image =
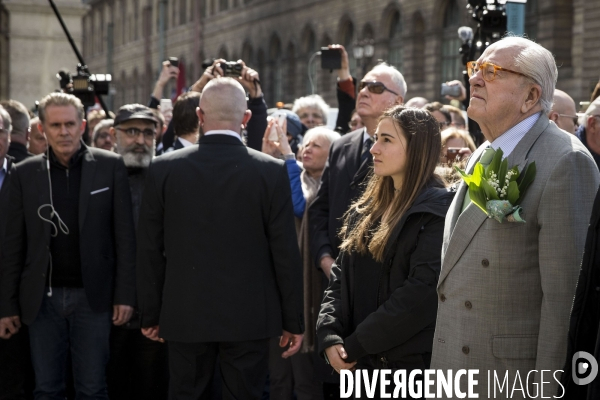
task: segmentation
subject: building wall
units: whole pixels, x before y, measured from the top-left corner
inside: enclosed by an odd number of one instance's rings
[[[59,88],[56,74],[63,67],[75,72],[78,61],[58,21],[47,0],[0,0],[0,13],[5,14],[2,18],[6,23],[0,24],[7,32],[5,36],[0,33],[0,54],[3,58],[0,62],[0,97],[15,99],[22,102],[29,108],[33,108],[35,101],[40,99],[45,95]],[[81,48],[82,27],[81,20],[88,8],[79,0],[54,0],[76,44]]]
[[[229,60],[241,58],[259,72],[268,104],[272,105],[278,101],[291,102],[294,98],[311,93],[308,63],[315,51],[329,43],[346,44],[352,59],[351,45],[369,38],[375,47],[375,55],[369,60],[351,60],[353,75],[359,78],[380,59],[391,61],[402,71],[408,84],[407,98],[422,96],[432,100],[440,100],[439,91],[441,82],[451,78],[461,79],[462,65],[457,51],[460,44],[455,31],[459,25],[475,25],[465,9],[466,0],[164,0],[90,0],[90,10],[83,20],[85,56],[94,72],[113,72],[116,90],[114,107],[131,102],[146,102],[160,67],[159,13],[161,1],[166,9],[165,56],[178,56],[185,66],[187,83],[192,84],[202,72],[200,65],[203,59],[221,56]],[[529,0],[527,7],[527,34],[555,53],[559,70],[558,87],[570,93],[576,101],[587,100],[598,78],[600,67],[600,42],[596,39],[600,21],[600,3],[583,0]],[[314,57],[311,71],[316,91],[334,106],[336,74],[321,70],[318,57]],[[114,27],[112,54],[108,32],[111,22]]]

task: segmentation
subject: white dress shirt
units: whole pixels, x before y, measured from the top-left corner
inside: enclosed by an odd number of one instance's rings
[[[211,130],[204,133],[205,137],[206,136],[217,134],[220,134],[227,135],[235,137],[241,141],[243,143],[242,139],[239,133],[236,132],[231,130]]]
[[[502,149],[504,158],[508,157],[520,141],[533,126],[537,121],[540,116],[540,113],[536,113],[522,121],[508,130],[493,141],[490,145],[494,150]]]

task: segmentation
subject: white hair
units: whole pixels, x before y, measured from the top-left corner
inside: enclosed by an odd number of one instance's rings
[[[330,144],[341,137],[339,133],[332,130],[323,126],[319,126],[308,130],[305,134],[303,138],[302,145],[304,146],[312,140],[316,138],[322,138],[328,141]]]
[[[104,129],[113,127],[114,123],[114,119],[104,119],[97,123],[97,124],[94,128],[92,138],[92,142],[96,142],[100,133],[100,131]]]
[[[8,133],[10,136],[12,129],[12,121],[10,115],[6,110],[4,107],[0,106],[0,118],[2,119],[4,128]]]
[[[597,111],[600,111],[600,97],[598,97],[589,105],[584,115],[583,120],[584,128],[588,130],[589,121],[589,117],[592,116],[600,116],[600,113]]]
[[[301,97],[295,100],[292,108],[292,112],[298,114],[298,111],[304,108],[315,108],[320,110],[322,114],[324,124],[326,124],[329,111],[330,107],[328,105],[320,95],[315,94],[310,96]]]
[[[390,65],[384,62],[382,62],[375,66],[370,72],[379,74],[383,73],[388,74],[395,85],[400,91],[399,95],[400,95],[404,98],[406,97],[407,89],[407,85],[405,80],[401,72],[393,66]]]
[[[553,103],[553,97],[558,73],[554,57],[551,52],[540,45],[526,38],[513,36],[507,36],[496,42],[509,47],[514,47],[521,48],[521,50],[514,60],[514,66],[520,71],[541,87],[541,92],[540,103],[545,114],[547,114],[551,111]]]

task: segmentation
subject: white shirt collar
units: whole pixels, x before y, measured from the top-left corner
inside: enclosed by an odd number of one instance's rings
[[[528,131],[534,126],[541,114],[542,113],[537,113],[520,122],[495,139],[490,145],[495,150],[501,148],[503,152],[503,158],[508,157]]]
[[[3,162],[2,168],[0,168],[0,170],[5,172],[6,174],[7,170],[7,160],[5,155]]]
[[[367,130],[365,126],[363,133],[363,144],[366,140],[370,139],[373,140],[373,139],[367,132]]]
[[[184,147],[188,147],[193,145],[193,143],[189,141],[187,141],[187,140],[180,137],[178,137],[178,139],[182,144]]]
[[[237,132],[230,130],[211,130],[203,134],[206,136],[217,134],[220,134],[227,135],[235,137],[244,143],[243,142],[241,136]]]

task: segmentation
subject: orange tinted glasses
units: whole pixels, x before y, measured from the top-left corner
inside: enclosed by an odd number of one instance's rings
[[[504,68],[488,62],[479,63],[475,61],[471,61],[466,64],[468,76],[471,77],[481,70],[483,79],[488,82],[493,81],[496,77],[497,71],[502,71],[511,73],[523,76],[528,78],[528,76],[522,73]]]

